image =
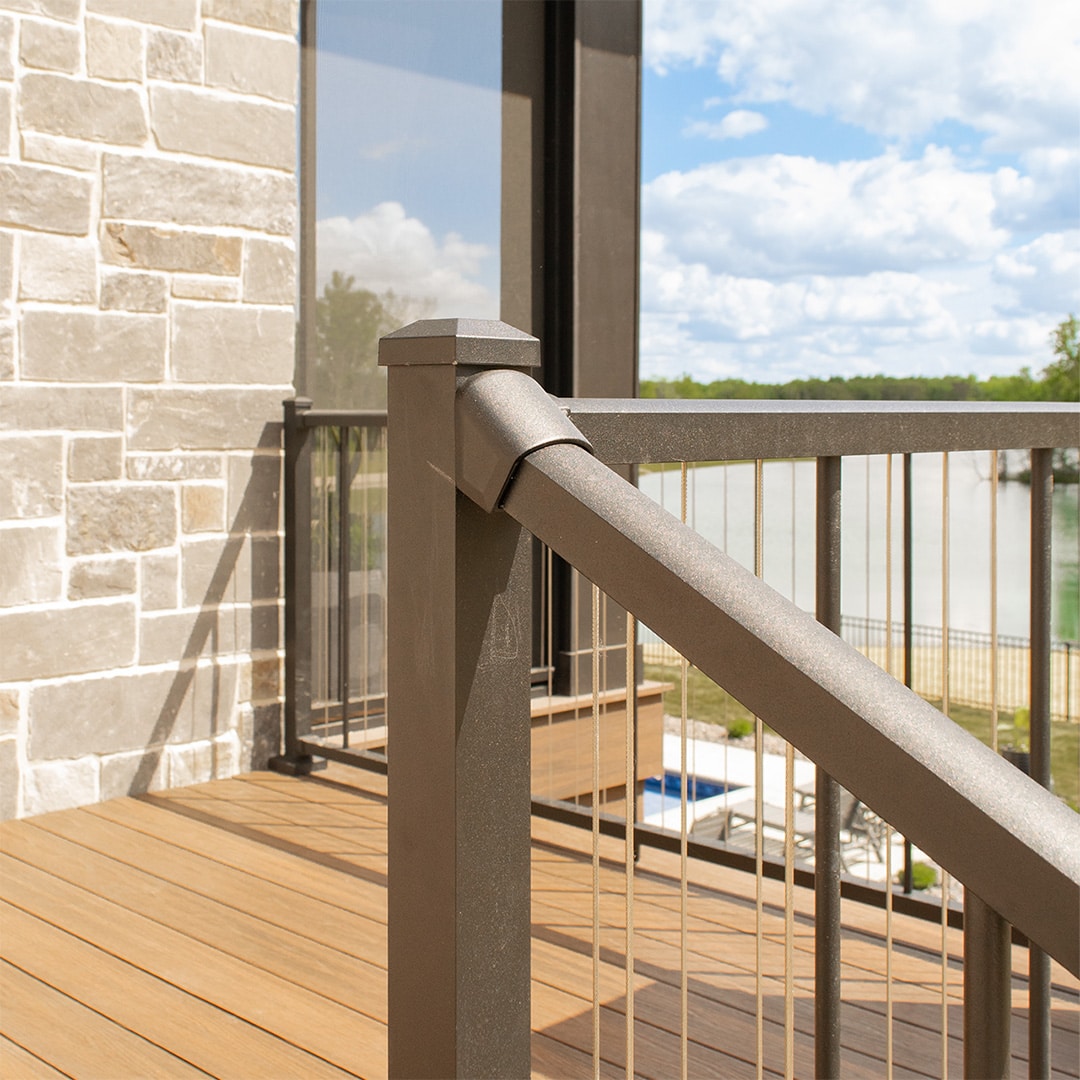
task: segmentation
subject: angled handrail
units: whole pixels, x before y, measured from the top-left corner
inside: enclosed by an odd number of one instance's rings
[[[690,419],[661,439],[659,409],[642,409],[654,448],[619,452],[619,419],[590,420],[589,404],[551,400],[527,373],[538,361],[539,342],[503,324],[465,319],[416,323],[382,340],[379,361],[389,368],[389,523],[396,545],[390,561],[389,690],[394,710],[394,767],[390,774],[388,919],[390,1072],[392,1076],[526,1076],[529,1070],[529,811],[528,608],[531,531],[753,710],[830,775],[931,854],[986,904],[995,936],[1000,913],[1075,973],[1080,974],[1080,825],[1070,810],[806,614],[653,503],[594,457],[589,439],[611,460],[707,459],[755,455],[756,439],[718,449],[712,435],[732,424],[744,433],[770,425],[776,435],[767,454],[838,457],[879,447],[889,453],[986,447],[986,410],[908,406],[842,408],[838,421],[817,403],[802,403],[778,421],[757,409],[676,409]],[[1070,444],[1080,412],[1066,407],[1018,409],[988,445],[1035,447],[1042,471],[1048,471],[1048,447]],[[862,431],[860,450],[843,429]]]
[[[476,374],[458,392],[458,423],[479,444],[472,459],[484,461],[487,495],[479,500],[487,509],[500,502],[502,509],[673,646],[852,793],[919,846],[982,899],[1075,974],[1080,974],[1080,820],[1068,807],[822,625],[613,472],[593,455],[580,436],[521,455],[519,442],[505,450],[523,426],[539,427],[543,403],[527,375],[507,371]],[[1049,439],[1064,410],[1042,410],[1043,418]],[[566,422],[558,404],[547,399],[552,431]],[[955,421],[955,410],[919,409],[918,415]],[[468,457],[459,466],[459,477],[473,466]],[[492,464],[502,450],[502,475]],[[901,408],[884,411],[903,418]]]

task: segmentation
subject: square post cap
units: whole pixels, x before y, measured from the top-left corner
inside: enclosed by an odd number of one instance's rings
[[[471,367],[493,367],[534,368],[540,366],[540,344],[538,339],[501,321],[457,318],[416,321],[382,338],[379,343],[379,366],[416,366],[445,365]]]

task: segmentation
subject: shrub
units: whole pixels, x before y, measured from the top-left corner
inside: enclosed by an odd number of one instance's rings
[[[919,891],[927,889],[936,884],[938,880],[937,872],[932,866],[920,861],[914,861],[912,865],[912,885],[914,890]],[[902,868],[896,875],[897,882],[903,884],[904,875]]]
[[[728,737],[732,739],[741,739],[751,734],[754,730],[754,725],[751,721],[744,718],[740,718],[732,721],[727,726]]]

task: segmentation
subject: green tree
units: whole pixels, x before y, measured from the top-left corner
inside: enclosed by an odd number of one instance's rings
[[[384,408],[386,403],[385,373],[378,366],[378,340],[384,335],[417,318],[425,317],[433,307],[433,302],[401,297],[390,291],[379,295],[367,289],[357,287],[353,276],[334,271],[316,303],[316,354],[310,381],[311,395],[319,406],[335,408]]]
[[[1050,336],[1053,351],[1055,358],[1043,371],[1042,378],[1047,400],[1072,402],[1080,400],[1080,324],[1074,315],[1070,315],[1057,326]]]

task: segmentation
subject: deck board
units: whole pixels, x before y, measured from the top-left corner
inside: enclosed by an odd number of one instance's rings
[[[383,777],[335,766],[306,780],[262,773],[0,825],[0,1076],[130,1077],[204,1075],[231,1077],[386,1075],[386,783]],[[592,1075],[592,870],[588,833],[537,819],[533,853],[533,1074],[559,1078]],[[752,877],[692,863],[687,919],[688,1055],[690,1076],[740,1077],[754,1075],[758,951]],[[645,1078],[679,1074],[681,1013],[678,857],[646,849],[635,873],[635,1073]],[[941,928],[898,916],[892,953],[895,1077],[940,1075],[941,1050]],[[885,1048],[884,915],[845,901],[842,955],[844,1076],[882,1076]],[[624,1076],[626,1015],[623,846],[605,838],[601,851],[601,1076]],[[761,960],[766,1075],[783,1075],[785,982],[783,884],[764,881]],[[812,1074],[813,984],[812,893],[797,889],[791,974],[796,1075]],[[1053,1075],[1078,1077],[1080,1050],[1080,986],[1055,965]],[[962,1069],[960,935],[948,932],[949,1070],[957,1076]],[[1026,1069],[1026,953],[1014,949],[1014,1073]]]

